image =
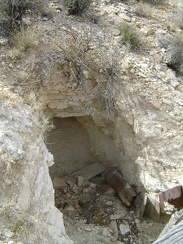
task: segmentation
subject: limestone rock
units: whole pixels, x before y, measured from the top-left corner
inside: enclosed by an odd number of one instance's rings
[[[130,228],[128,224],[120,224],[119,229],[120,227],[120,231],[122,235],[126,235],[126,234],[130,233]]]
[[[118,227],[116,221],[111,221],[110,225],[109,223],[109,227],[113,232],[113,241],[117,241],[118,237]]]

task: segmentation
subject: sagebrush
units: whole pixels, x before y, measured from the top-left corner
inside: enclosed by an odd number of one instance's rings
[[[125,22],[123,23],[121,23],[119,27],[120,32],[121,36],[121,40],[122,44],[126,45],[127,46],[133,51],[138,50],[141,46],[141,40],[136,28]]]

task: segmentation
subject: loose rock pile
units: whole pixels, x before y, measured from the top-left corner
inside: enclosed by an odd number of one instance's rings
[[[142,219],[138,211],[139,205],[132,206],[131,208],[126,208],[117,196],[115,192],[108,184],[106,180],[103,176],[99,175],[89,181],[85,181],[83,177],[77,176],[71,179],[68,178],[64,179],[55,178],[53,181],[55,189],[55,199],[57,208],[64,214],[64,219],[67,233],[72,240],[76,243],[126,243],[133,243],[143,244],[152,243],[157,237],[164,225],[159,223],[154,223],[150,220]]]

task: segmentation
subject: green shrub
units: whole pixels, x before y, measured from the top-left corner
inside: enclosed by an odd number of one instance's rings
[[[1,0],[0,3],[0,34],[3,34],[8,35],[20,28],[22,20],[23,15],[25,14],[26,10],[30,9],[36,12],[44,11],[47,1],[48,0]]]
[[[178,75],[183,75],[183,32],[181,32],[178,36],[174,37],[171,42],[171,49],[172,51],[171,60],[168,64],[169,67],[174,70],[177,74]]]
[[[136,28],[132,26],[131,25],[124,22],[124,23],[121,24],[119,28],[121,36],[121,40],[122,44],[127,45],[125,46],[129,46],[130,50],[134,51],[140,48],[141,44],[141,40],[139,34],[137,32]]]
[[[91,2],[91,0],[62,0],[63,3],[66,8],[67,6],[68,12],[68,14],[73,15],[78,15],[82,13],[82,11],[89,7],[89,6]]]

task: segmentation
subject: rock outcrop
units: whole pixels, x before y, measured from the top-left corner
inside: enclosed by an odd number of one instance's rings
[[[61,212],[54,206],[54,191],[47,167],[53,164],[53,157],[48,151],[45,145],[43,133],[46,126],[46,121],[43,121],[39,110],[34,107],[23,103],[21,98],[11,93],[8,89],[0,94],[2,98],[0,106],[0,176],[1,180],[0,189],[0,217],[1,229],[0,231],[1,239],[0,243],[28,243],[72,243],[66,235]],[[9,101],[5,100],[8,95]]]

